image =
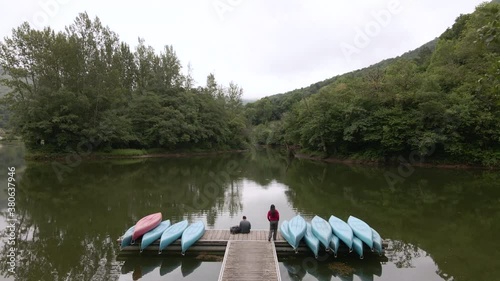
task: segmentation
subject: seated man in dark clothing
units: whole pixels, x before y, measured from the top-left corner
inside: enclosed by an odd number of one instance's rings
[[[243,216],[243,220],[239,222],[241,223],[239,224],[240,232],[241,233],[249,233],[251,229],[251,223],[248,221],[247,220],[246,216]]]

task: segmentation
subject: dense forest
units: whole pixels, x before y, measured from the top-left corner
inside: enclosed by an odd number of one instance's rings
[[[105,150],[115,148],[212,149],[241,148],[245,140],[245,122],[241,99],[242,89],[233,82],[227,87],[218,84],[213,74],[208,75],[205,87],[195,87],[189,66],[186,74],[181,73],[182,66],[172,46],[166,46],[159,54],[141,39],[135,49],[120,41],[118,35],[103,25],[98,18],[91,20],[86,13],[79,15],[73,24],[67,27],[64,32],[56,32],[48,27],[43,30],[34,30],[26,23],[13,30],[12,36],[0,43],[0,65],[9,75],[10,79],[2,79],[2,84],[14,90],[2,99],[12,115],[10,124],[18,135],[22,137],[28,148],[50,152],[74,151],[79,146],[91,145]]]
[[[97,19],[92,20],[84,13],[61,33],[48,28],[36,31],[26,23],[13,30],[12,36],[0,43],[0,67],[10,76],[0,79],[4,88],[13,90],[1,99],[2,127],[9,119],[9,125],[16,134],[22,137],[29,149],[56,152],[74,151],[78,147],[89,143],[101,150],[123,148],[180,150],[205,149],[219,150],[244,147],[250,143],[264,145],[280,145],[321,157],[344,158],[383,161],[396,161],[402,155],[412,155],[427,160],[490,166],[500,166],[500,4],[495,1],[479,5],[474,13],[459,16],[454,24],[438,38],[413,51],[360,70],[330,78],[301,89],[268,97],[244,105],[241,98],[243,89],[231,82],[227,87],[218,84],[213,74],[208,75],[205,87],[196,87],[188,66],[185,72],[172,46],[167,46],[159,53],[140,39],[135,49],[120,41],[118,36]]]
[[[486,3],[477,7],[475,13],[459,16],[453,26],[447,30],[436,40],[398,58],[385,61],[365,69],[332,78],[295,91],[262,99],[246,106],[246,116],[253,125],[253,137],[259,144],[276,144],[298,147],[304,151],[324,157],[352,158],[388,161],[411,153],[427,160],[467,163],[491,166],[500,164],[500,4]]]

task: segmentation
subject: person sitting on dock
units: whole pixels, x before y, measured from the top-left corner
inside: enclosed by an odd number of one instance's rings
[[[243,216],[243,220],[239,222],[241,223],[239,225],[240,233],[246,234],[244,233],[249,233],[251,229],[251,223],[247,220],[246,216]]]

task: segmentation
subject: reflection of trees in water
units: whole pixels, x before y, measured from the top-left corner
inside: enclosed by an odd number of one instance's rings
[[[230,183],[228,188],[227,188],[225,196],[226,200],[224,203],[225,207],[226,205],[230,215],[231,216],[233,216],[243,210],[242,197],[242,185],[241,181],[237,182],[232,182]]]
[[[428,254],[414,245],[405,243],[401,241],[391,241],[389,246],[389,250],[386,250],[385,256],[387,257],[389,261],[395,264],[397,268],[412,268],[414,267],[413,263],[413,259],[422,257]]]

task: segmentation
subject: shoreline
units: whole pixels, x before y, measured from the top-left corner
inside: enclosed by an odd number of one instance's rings
[[[293,156],[298,159],[302,159],[322,162],[331,163],[335,163],[349,165],[357,165],[378,166],[393,167],[397,167],[401,165],[401,163],[393,162],[385,162],[381,160],[367,160],[347,158],[338,158],[330,157],[324,158],[317,156],[313,156],[301,153],[297,153]],[[410,165],[416,167],[449,169],[466,170],[499,170],[500,167],[492,167],[480,166],[465,164],[442,163],[422,162],[410,163]]]
[[[118,155],[111,153],[97,152],[99,153],[91,153],[87,155],[81,155],[75,152],[73,153],[51,153],[41,154],[25,155],[25,160],[39,161],[60,160],[64,160],[68,157],[74,157],[75,154],[82,159],[87,160],[96,160],[119,159],[137,159],[160,158],[174,158],[191,157],[208,156],[212,156],[221,154],[238,153],[243,153],[249,150],[222,150],[220,151],[211,151],[189,152],[176,152],[154,153],[150,153],[130,155]]]

